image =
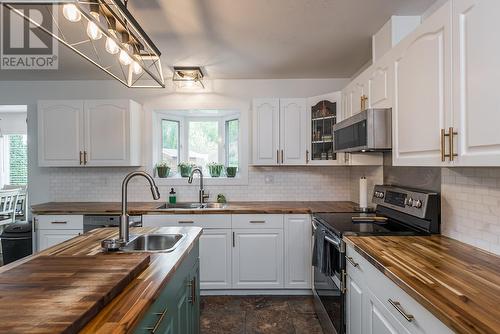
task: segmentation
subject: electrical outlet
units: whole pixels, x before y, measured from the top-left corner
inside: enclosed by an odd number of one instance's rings
[[[265,184],[273,184],[274,182],[274,176],[272,175],[265,175]]]

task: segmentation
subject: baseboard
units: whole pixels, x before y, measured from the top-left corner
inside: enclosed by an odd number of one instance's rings
[[[279,289],[271,290],[273,289],[265,290],[261,290],[245,289],[243,290],[201,290],[200,293],[203,296],[228,296],[232,295],[236,296],[255,295],[269,295],[284,296],[291,295],[295,296],[300,295],[312,295],[312,290],[304,289]]]

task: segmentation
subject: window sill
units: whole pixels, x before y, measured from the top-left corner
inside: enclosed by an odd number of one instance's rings
[[[248,177],[238,176],[233,178],[223,177],[214,178],[210,177],[204,177],[204,185],[208,186],[213,185],[225,185],[229,186],[238,185],[248,185]],[[157,185],[178,186],[189,185],[187,177],[173,176],[174,177],[162,178],[155,177],[155,181]],[[199,184],[199,177],[194,177],[193,184]]]

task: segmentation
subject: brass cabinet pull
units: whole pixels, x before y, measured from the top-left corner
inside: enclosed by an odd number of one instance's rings
[[[84,151],[84,164],[86,165],[88,161],[87,156],[87,151]]]
[[[79,164],[82,165],[83,161],[83,153],[81,150],[79,153]]]
[[[65,221],[52,221],[51,224],[66,224],[69,222]]]
[[[277,150],[277,164],[279,164],[279,150]]]
[[[266,222],[262,220],[252,220],[250,221],[249,222],[249,223],[256,224],[262,224]]]
[[[456,153],[454,153],[454,135],[458,135],[458,133],[454,131],[454,129],[455,128],[451,127],[449,129],[449,135],[448,133],[449,141],[450,152],[449,157],[450,161],[454,161],[454,157],[458,156],[458,154]]]
[[[404,317],[408,322],[412,322],[415,319],[413,315],[409,314],[406,313],[403,309],[400,303],[391,299],[388,299],[388,302]]]
[[[281,150],[281,162],[283,165],[284,161],[284,150]]]
[[[160,316],[153,327],[147,327],[146,330],[148,330],[153,334],[157,331],[160,325],[164,318],[167,313],[168,308],[165,308],[163,312],[158,313],[154,313],[154,314]]]
[[[195,221],[190,221],[184,220],[186,221],[178,221],[179,224],[193,224],[194,222]]]
[[[360,264],[356,263],[352,257],[346,256],[347,261],[354,267],[358,267],[359,265]]]
[[[309,163],[309,150],[306,150],[306,164]]]

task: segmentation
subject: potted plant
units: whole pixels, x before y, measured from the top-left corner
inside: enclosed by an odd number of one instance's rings
[[[160,178],[164,178],[168,177],[171,168],[169,167],[167,162],[166,161],[162,161],[158,163],[155,165],[157,176]]]
[[[212,162],[207,165],[207,166],[209,170],[211,177],[220,177],[222,172],[224,168],[224,165],[219,163],[213,162]]]
[[[227,177],[232,178],[236,176],[237,171],[237,167],[232,166],[228,166],[227,168],[226,166],[226,173]]]
[[[197,166],[193,163],[189,162],[182,162],[178,165],[180,173],[182,177],[189,177],[191,173],[193,168]]]

